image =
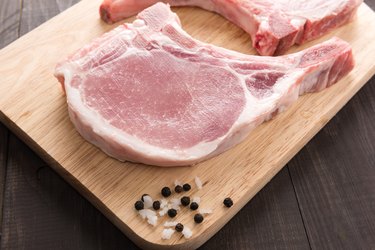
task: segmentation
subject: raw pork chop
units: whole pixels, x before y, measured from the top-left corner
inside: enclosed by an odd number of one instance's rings
[[[260,55],[267,55],[282,54],[289,48],[295,44],[301,44],[306,41],[312,40],[326,33],[331,30],[349,22],[355,14],[358,7],[363,0],[254,0],[163,0],[168,3],[174,6],[180,6],[187,5],[200,7],[220,14],[240,27],[245,31],[250,34],[253,45]],[[135,14],[147,7],[159,1],[157,0],[104,0],[100,8],[100,13],[103,20],[110,23],[117,21]]]
[[[354,64],[350,46],[345,42],[336,38],[298,53],[279,57],[264,57],[245,55],[198,41],[189,36],[180,26],[178,17],[164,3],[158,3],[140,13],[132,24],[124,24],[105,34],[57,65],[55,75],[65,88],[70,116],[72,121],[81,135],[110,155],[118,159],[160,166],[172,166],[193,164],[221,153],[243,140],[253,128],[276,115],[294,102],[302,93],[319,91],[331,85],[347,74],[352,69]]]

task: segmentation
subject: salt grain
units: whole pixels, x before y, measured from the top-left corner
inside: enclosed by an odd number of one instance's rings
[[[181,203],[180,199],[173,199],[170,201],[169,208],[172,208],[176,210],[180,210],[180,207]]]
[[[166,230],[165,228],[162,232],[162,234],[161,238],[164,239],[170,239],[173,234],[175,231],[174,229],[168,228]]]
[[[178,223],[179,222],[173,221],[168,221],[164,223],[164,227],[175,227]]]
[[[176,185],[174,186],[178,186],[178,185],[182,186],[183,185],[179,180],[175,180],[174,184]]]
[[[197,187],[199,190],[202,189],[203,184],[202,183],[199,177],[196,176],[195,179],[195,183]]]
[[[192,202],[196,202],[199,206],[201,200],[200,197],[193,197]]]
[[[161,217],[165,215],[168,211],[168,207],[166,206],[160,211],[159,212],[159,216],[161,216]]]
[[[162,199],[161,199],[160,203],[161,201],[160,208],[162,208],[162,209],[167,206],[168,202],[166,201],[168,200]]]
[[[212,209],[206,209],[208,208],[204,209],[201,209],[200,208],[199,213],[204,214],[212,214],[213,213]]]
[[[156,215],[154,215],[146,217],[148,218],[147,221],[150,225],[155,226],[156,226],[158,218]]]
[[[185,226],[182,232],[182,233],[186,239],[189,239],[192,235],[192,231],[190,230],[191,229]]]
[[[157,217],[156,212],[149,209],[142,209],[144,210],[140,210],[139,213],[142,218],[142,219],[146,219],[147,217],[147,222],[152,225],[155,226],[157,222]]]
[[[143,196],[144,203],[144,207],[147,208],[151,208],[153,203],[153,201],[151,197],[152,196],[147,195],[145,196]]]

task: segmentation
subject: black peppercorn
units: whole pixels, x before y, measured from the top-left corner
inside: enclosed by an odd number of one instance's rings
[[[229,208],[230,207],[234,204],[233,203],[232,199],[228,197],[229,198],[225,198],[223,202],[224,205]]]
[[[199,213],[194,216],[194,221],[199,224],[200,223],[205,219],[203,218],[202,214],[199,214]]]
[[[140,201],[136,201],[134,205],[135,209],[139,211],[140,210],[144,209],[144,203],[143,202],[139,200]]]
[[[154,200],[153,205],[154,210],[159,210],[160,208],[160,204],[161,206],[160,201],[155,201]]]
[[[179,185],[175,186],[175,192],[177,193],[181,193],[183,191],[183,187]]]
[[[143,194],[141,198],[141,201],[144,202],[144,197],[146,196],[150,196],[147,194]]]
[[[190,203],[190,198],[187,196],[185,196],[181,198],[181,204],[184,206],[188,206]]]
[[[193,201],[190,205],[190,209],[193,210],[197,210],[199,206],[198,203],[194,202]]]
[[[184,226],[180,223],[179,223],[175,226],[175,230],[178,232],[182,232],[184,228]]]
[[[165,197],[169,197],[171,195],[171,191],[169,187],[163,187],[161,191],[162,196]]]
[[[191,188],[190,184],[187,183],[183,185],[183,190],[185,191],[189,191]]]
[[[173,209],[169,209],[168,212],[167,211],[169,217],[173,218],[177,215],[177,211],[176,210],[172,208]]]

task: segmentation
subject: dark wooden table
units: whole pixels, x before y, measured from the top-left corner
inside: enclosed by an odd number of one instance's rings
[[[221,230],[201,248],[204,249],[375,249],[375,76],[360,91],[298,155]],[[94,207],[51,169],[22,142],[0,123],[0,203],[1,249],[136,249],[137,247],[127,238]],[[0,49],[6,45],[75,3],[78,0],[0,0]],[[375,0],[364,1],[375,10]]]

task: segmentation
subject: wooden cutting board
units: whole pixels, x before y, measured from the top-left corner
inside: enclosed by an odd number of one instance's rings
[[[357,64],[350,74],[335,85],[320,93],[305,95],[287,111],[279,115],[273,120],[262,125],[252,132],[244,142],[219,156],[192,167],[162,168],[129,163],[122,163],[109,157],[80,137],[69,120],[65,97],[59,84],[53,76],[54,68],[58,61],[90,41],[117,25],[110,26],[100,21],[98,15],[98,6],[102,0],[84,0],[27,34],[0,51],[0,120],[27,143],[60,174],[96,206],[131,239],[140,246],[147,248],[195,248],[201,245],[223,226],[316,134],[375,73],[375,14],[365,3],[360,7],[358,18],[353,22],[318,40],[293,49],[289,52],[303,49],[335,35],[349,42],[352,46]],[[193,213],[188,209],[182,209],[176,219],[192,229],[194,235],[187,241],[176,232],[170,240],[161,240],[162,225],[168,218],[159,219],[159,225],[155,227],[149,225],[133,210],[133,204],[145,192],[156,198],[161,198],[159,191],[165,185],[173,186],[175,179],[191,183],[194,188],[187,194],[201,197],[201,208],[213,208],[213,214],[205,217],[204,223],[196,226],[193,221]],[[194,37],[200,40],[249,54],[255,54],[250,47],[250,37],[234,25],[219,16],[197,8],[176,8],[184,28]],[[223,206],[222,201],[228,195],[234,200],[234,206],[229,209]],[[204,184],[203,189],[197,191],[193,179],[198,175]]]

